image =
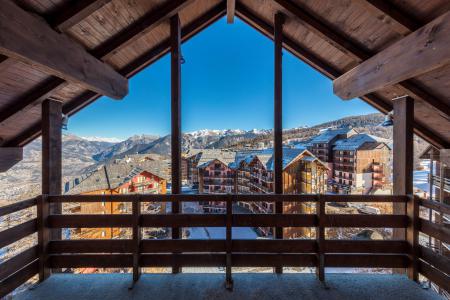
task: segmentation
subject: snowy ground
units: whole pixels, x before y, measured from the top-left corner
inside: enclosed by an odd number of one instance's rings
[[[419,189],[427,194],[429,194],[429,181],[428,183],[430,168],[430,164],[429,160],[422,160],[421,163],[422,168],[423,166],[423,170],[415,170],[413,176],[414,174],[414,178],[413,185],[414,187]]]

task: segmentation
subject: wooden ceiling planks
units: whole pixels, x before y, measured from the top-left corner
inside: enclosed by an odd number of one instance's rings
[[[225,6],[219,1],[216,2],[219,3],[194,20],[185,25],[182,29],[182,38],[183,42],[187,40],[217,20],[225,15]],[[101,96],[89,91],[85,91],[64,105],[63,109],[63,113],[71,115],[75,113]],[[158,59],[163,54],[170,50],[164,46],[164,41],[156,47],[158,49],[151,49],[146,56],[153,56],[146,58],[139,58],[138,62],[134,63],[129,66],[134,68],[134,72],[129,69],[128,73],[121,70],[122,74],[127,77],[134,75],[142,68]],[[32,125],[23,130],[12,139],[8,141],[5,145],[24,145],[30,142],[40,134],[40,123],[35,121]],[[28,122],[27,125],[31,125]]]
[[[436,147],[445,147],[449,144],[444,139],[448,136],[447,132],[445,136],[440,134],[435,130],[434,132],[429,130],[423,125],[421,119],[416,122],[418,128],[421,130],[416,130],[416,133],[423,137],[427,137],[429,135],[433,135],[435,134],[439,136],[434,139],[426,138],[430,142],[435,143],[435,145],[440,145]],[[379,103],[386,101],[375,97],[363,97],[365,101],[384,112],[389,112],[392,108],[392,104],[387,105],[383,104],[381,107]],[[326,65],[328,63],[329,65],[329,56],[325,55],[325,59],[321,59],[319,55],[319,60],[324,62],[327,61],[325,65],[321,64],[323,67],[312,66],[323,72],[331,74],[326,70],[332,66]],[[344,72],[341,71],[337,71],[336,75],[332,76],[328,75],[330,78],[334,78],[338,76]],[[390,97],[386,100],[390,102],[390,100],[394,97]],[[255,20],[260,16],[254,16]],[[313,53],[317,56],[317,51]],[[285,35],[288,35],[288,32],[285,32]],[[403,91],[400,95],[404,95]],[[305,59],[301,57],[301,55],[300,58]],[[444,125],[444,129],[446,128]]]
[[[398,8],[403,13],[408,12],[408,17],[415,19],[417,22],[421,22],[421,25],[423,25],[430,22],[437,17],[441,15],[450,9],[450,1],[446,0],[430,0],[426,1],[422,0],[410,0],[406,1],[402,0],[391,0],[392,4]],[[409,29],[413,32],[414,30]]]
[[[403,36],[383,12],[365,9],[363,4],[354,3],[362,0],[317,0],[313,1],[295,0],[295,3],[310,10],[337,29],[372,51],[379,51]],[[169,0],[148,1],[144,0],[112,0],[70,28],[66,32],[89,49],[93,49],[115,34],[135,21],[154,7],[165,3]],[[354,67],[357,61],[303,26],[289,16],[285,28],[285,34],[295,45],[290,46],[301,47],[298,51],[309,51],[320,60],[312,63],[321,65],[332,73],[346,71]],[[111,56],[107,61],[113,67],[131,75],[161,56],[167,50],[164,44],[168,30],[162,24],[150,32]],[[400,11],[423,23],[427,22],[430,14],[437,16],[446,10],[447,0],[436,0],[424,2],[420,0],[392,0]],[[56,92],[52,97],[61,98],[69,111],[76,111],[87,103],[94,100],[96,95],[71,84]],[[445,68],[417,78],[424,91],[432,92],[435,97],[448,100],[448,84],[445,83],[449,76],[449,71]],[[273,13],[278,10],[284,10],[273,0],[237,0],[251,8],[256,18],[260,18],[269,24],[273,24]],[[23,5],[45,17],[49,17],[67,4],[70,0],[15,0]],[[449,143],[450,133],[443,135],[439,130],[446,127],[424,118],[434,112],[432,108],[422,105],[424,109],[416,112],[424,121],[432,123],[425,125],[417,123],[417,127],[430,136],[435,133],[446,139],[444,142],[437,137],[437,143]],[[9,139],[12,143],[22,142],[40,134],[35,124],[39,117],[33,110],[32,120],[33,126],[19,124]],[[196,14],[200,14],[220,0],[195,0],[195,4],[184,8],[180,14],[181,24],[190,23]],[[385,111],[390,109],[390,99],[388,95],[406,92],[400,88],[396,87],[380,92],[381,98],[374,96],[373,104]],[[22,95],[33,88],[33,86],[23,86]],[[0,101],[4,92],[0,90]],[[74,101],[81,98],[86,101]],[[369,103],[370,97],[365,97]],[[433,129],[428,130],[426,126]]]

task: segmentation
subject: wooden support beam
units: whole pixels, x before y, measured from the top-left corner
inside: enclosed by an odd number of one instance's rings
[[[122,30],[119,34],[115,35],[110,39],[93,50],[91,52],[94,56],[105,60],[118,51],[144,35],[165,21],[169,20],[173,16],[175,15],[185,7],[194,1],[192,0],[172,0],[169,1],[161,7],[149,12],[137,21]]]
[[[120,72],[123,76],[129,78],[133,76],[141,70],[148,66],[164,55],[170,52],[170,40],[167,40],[156,46],[123,68]],[[221,2],[182,29],[182,42],[186,41],[225,15],[225,2]],[[88,91],[75,99],[64,105],[63,110],[64,114],[72,115],[88,105],[98,99],[101,95]],[[41,123],[36,123],[21,133],[18,137],[13,140],[8,141],[7,145],[17,145],[24,146],[39,136],[41,132]]]
[[[164,55],[170,52],[170,39],[167,39],[134,60],[120,70],[120,73],[128,78],[132,76],[156,61]],[[190,23],[184,26],[181,33],[183,43],[204,29],[224,16],[226,9],[225,2],[221,2]]]
[[[387,87],[428,72],[445,65],[450,62],[450,12],[448,12],[433,21],[372,57],[338,78],[333,83],[334,93],[344,99],[350,99],[364,95]]]
[[[62,88],[68,84],[65,80],[52,76],[41,84],[26,94],[27,95],[22,96],[0,112],[0,123],[4,122],[11,117],[16,114],[27,110],[40,104],[57,90]]]
[[[414,109],[414,101],[412,98],[405,96],[393,100],[394,106],[393,153],[393,195],[404,195],[411,197],[410,202],[413,197],[413,167],[414,163],[413,152],[413,131]],[[407,214],[412,219],[406,233],[404,229],[394,229],[393,234],[393,239],[407,239],[410,244],[411,252],[414,253],[417,247],[417,240],[415,239],[416,229],[416,205],[408,203],[406,206],[402,203],[393,203],[393,210],[394,214],[403,215]],[[408,271],[411,279],[416,280],[417,268],[414,263]],[[413,259],[416,257],[413,253]]]
[[[23,148],[19,147],[0,147],[0,174],[1,172],[5,172],[23,159]]]
[[[226,280],[225,285],[228,290],[233,290],[232,267],[232,252],[233,248],[232,233],[233,211],[233,204],[232,197],[234,196],[228,196],[226,203],[226,242],[225,246],[226,250]]]
[[[385,18],[380,18],[383,22],[391,25],[398,32],[405,35],[416,30],[422,26],[423,24],[416,20],[411,16],[407,15],[393,4],[384,0],[360,0],[359,3],[368,9],[376,13],[382,13]]]
[[[341,51],[359,62],[366,60],[374,55],[375,53],[364,47],[349,37],[326,24],[311,12],[302,7],[290,0],[275,0],[277,3],[291,14],[309,30],[323,39]],[[405,94],[422,99],[426,103],[439,111],[445,116],[449,116],[449,108],[447,104],[422,88],[414,80],[406,80],[398,84],[405,90]],[[417,24],[409,28],[405,35],[419,28],[421,24],[405,16],[390,4],[385,4],[385,1],[380,1],[376,0],[372,1],[361,0],[362,3],[372,9],[384,8],[380,13],[390,13],[392,18],[395,16],[396,20],[411,20],[406,22]],[[369,103],[379,109],[377,104],[369,99]],[[332,73],[332,76],[326,75],[333,79],[342,75],[337,75]],[[372,2],[377,7],[375,7],[368,2]],[[315,65],[321,66],[316,61]],[[363,99],[367,101],[366,95]],[[326,74],[331,72],[328,70]]]
[[[0,26],[2,30],[2,35],[0,41],[0,53],[28,64],[68,81],[75,82],[86,88],[116,99],[122,99],[128,92],[128,84],[126,79],[106,64],[93,57],[79,44],[67,37],[56,32],[43,21],[25,11],[10,0],[4,0],[0,12]]]
[[[47,222],[50,210],[48,199],[48,195],[43,195],[37,199],[37,221],[38,243],[39,269],[39,281],[41,282],[47,279],[51,274],[51,270],[48,265],[48,249],[51,238],[51,232]]]
[[[62,187],[62,105],[61,101],[47,100],[42,103],[42,195],[60,195]],[[61,203],[56,203],[48,204],[44,203],[43,207],[48,205],[49,209],[48,214],[62,214],[62,208]],[[61,230],[57,229],[51,231],[50,240],[56,240],[61,239]]]
[[[141,273],[140,260],[141,246],[141,242],[142,228],[140,227],[141,211],[142,202],[138,199],[139,200],[132,202],[133,224],[132,232],[133,244],[133,283],[135,283],[139,280]]]
[[[325,208],[326,204],[325,199],[318,195],[318,200],[316,204],[316,211],[318,222],[316,229],[317,253],[317,258],[316,275],[320,282],[325,282],[325,218]]]
[[[171,55],[171,173],[172,194],[181,194],[181,35],[180,20],[178,14],[170,18],[170,33]],[[172,229],[172,239],[181,239],[181,232],[180,228],[174,227]],[[179,202],[172,202],[172,214],[178,214],[180,211]],[[173,273],[179,273],[182,269],[175,265],[172,270]]]
[[[232,24],[234,21],[235,14],[235,10],[236,0],[227,0],[227,22],[228,24]]]
[[[283,44],[284,48],[322,74],[331,79],[335,79],[343,74],[343,71],[337,69],[318,57],[308,49],[303,47],[287,37],[284,37]],[[273,40],[273,27],[252,13],[246,6],[239,2],[236,5],[236,13],[242,20],[267,37]],[[436,147],[441,149],[450,147],[450,145],[441,137],[434,132],[432,132],[422,124],[416,121],[414,122],[414,132],[422,138]],[[392,103],[384,101],[384,100],[372,93],[361,97],[362,99],[375,108],[386,114],[391,111],[393,107]],[[442,102],[441,101],[436,99],[436,101]]]
[[[283,34],[283,26],[285,19],[284,15],[281,13],[276,13],[274,17],[274,25],[275,23],[274,32],[274,184],[275,194],[283,194],[283,159],[282,130],[282,68]],[[283,227],[275,227],[275,239],[283,239]],[[275,202],[275,213],[279,214],[283,213],[283,202]],[[282,274],[282,266],[278,266],[274,269],[277,274]]]
[[[358,62],[369,58],[372,54],[365,48],[342,33],[337,31],[330,26],[325,24],[315,15],[301,7],[291,0],[274,0],[278,4],[291,14],[296,17],[297,22],[298,21],[310,31],[332,44],[337,49],[350,56]]]
[[[78,0],[76,1],[70,1],[60,9],[54,14],[46,18],[49,24],[54,28],[61,32],[63,32],[70,28],[84,19],[105,5],[113,0]]]

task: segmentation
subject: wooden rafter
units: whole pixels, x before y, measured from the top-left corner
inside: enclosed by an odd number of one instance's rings
[[[172,194],[180,194],[182,182],[181,181],[181,145],[182,141],[181,134],[181,55],[181,26],[178,13],[170,18],[170,29],[171,71],[171,170]],[[176,227],[172,227],[172,239],[176,240],[181,238],[181,228]],[[180,213],[180,207],[179,202],[174,201],[171,205],[171,213],[176,214]],[[179,273],[182,269],[176,265],[172,269],[172,273]]]
[[[198,33],[225,15],[226,6],[224,1],[223,1],[213,7],[195,20],[182,28],[182,42],[185,42]],[[159,44],[129,63],[119,71],[120,73],[127,77],[131,77],[132,76],[170,51],[170,43],[169,38]]]
[[[226,11],[226,5],[223,1],[218,4],[190,23],[183,27],[181,32],[182,36],[182,42],[186,42],[192,37],[225,15]],[[145,53],[119,71],[124,76],[130,78],[144,68],[148,66],[170,51],[170,44],[169,40],[166,40]],[[102,96],[90,91],[88,91],[63,106],[63,113],[70,116],[87,106]],[[26,129],[15,138],[13,140],[7,141],[6,145],[19,145],[24,146],[36,138],[41,134],[41,123],[38,122]]]
[[[147,31],[168,18],[175,10],[177,11],[186,5],[189,1],[172,1],[165,6],[148,14],[139,21],[141,25],[132,25],[126,32],[124,36],[120,33],[97,48],[104,56],[95,56],[99,59],[106,57],[116,51],[123,46],[119,41],[127,43],[134,39],[133,33],[140,34],[138,30],[140,28]],[[47,97],[53,94],[63,87],[67,84],[64,80],[62,81],[58,78],[54,78],[46,82],[47,86],[43,85],[24,96],[15,103],[5,109],[5,113],[0,112],[0,123],[13,115],[16,108],[19,107],[23,110],[38,104],[42,102]],[[108,2],[104,0],[96,1],[83,1],[71,4],[71,7],[65,7],[69,11],[54,14],[62,17],[52,19],[54,20],[49,22],[56,28],[64,24],[65,20],[71,15],[78,16],[75,18],[80,18],[88,12],[92,12]],[[88,92],[80,97],[87,100],[89,104],[100,96],[95,97],[96,93]],[[62,30],[67,29],[68,23],[60,28]],[[12,59],[7,59],[4,63],[15,61]],[[119,72],[126,77],[127,73]],[[37,98],[32,99],[33,94]],[[150,26],[145,28],[144,24]],[[76,19],[73,19],[69,22],[72,22]],[[0,61],[0,68],[2,64]],[[8,116],[4,118],[1,116]],[[108,52],[103,52],[108,50]]]
[[[376,53],[364,48],[350,38],[345,36],[341,33],[322,23],[316,16],[302,8],[291,0],[273,0],[276,2],[282,7],[297,18],[304,26],[340,50],[352,57],[358,61],[363,61],[375,55]],[[418,85],[415,81],[410,79],[398,83],[399,86],[409,95],[420,99],[443,114],[448,116],[448,106],[442,101]],[[401,14],[400,10],[392,8],[384,10],[391,12],[391,18],[395,17],[403,22],[407,22],[407,21],[403,21],[409,18]],[[417,25],[411,26],[411,29],[421,26],[415,21],[408,21]],[[362,0],[362,3],[369,3],[365,0]],[[379,6],[383,6],[384,4],[380,3]],[[379,1],[370,1],[374,3]]]
[[[331,79],[334,79],[343,74],[343,71],[338,70],[317,56],[309,50],[303,47],[287,37],[284,37],[282,46],[295,56],[302,60],[321,73]],[[244,5],[238,2],[236,6],[236,13],[238,17],[264,35],[273,40],[273,27],[254,14]],[[436,147],[441,148],[446,148],[450,147],[449,143],[447,142],[436,133],[431,131],[425,126],[416,120],[414,121],[415,133]],[[376,95],[374,94],[370,94],[360,97],[369,104],[383,113],[389,113],[393,108],[392,103],[385,101]]]
[[[176,14],[186,6],[193,2],[193,0],[173,0],[169,1],[161,7],[149,12],[137,21],[125,28],[119,33],[97,47],[91,51],[94,56],[106,60],[110,56],[139,38]]]
[[[0,147],[0,172],[5,172],[23,159],[23,148],[19,147]]]
[[[343,72],[337,69],[321,59],[307,49],[292,40],[285,37],[283,47],[323,74],[332,79],[340,76]],[[182,29],[182,38],[183,42],[187,40],[226,14],[226,1],[221,1],[220,3]],[[140,70],[154,62],[170,50],[167,39],[151,49],[129,64],[119,72],[125,76],[130,77]],[[272,26],[262,21],[245,7],[241,3],[237,2],[236,14],[242,19],[261,33],[273,39],[273,30]],[[423,138],[438,148],[449,148],[448,143],[437,134],[431,131],[425,126],[416,120],[415,123],[415,133]],[[64,106],[63,111],[66,113],[72,114],[93,102],[100,96],[94,93],[87,91],[82,95],[71,101]],[[7,142],[9,146],[24,145],[28,143],[40,134],[40,123],[38,122]],[[374,94],[370,94],[361,98],[371,105],[382,112],[386,113],[392,110],[392,104],[379,97]]]
[[[372,54],[370,51],[347,36],[343,33],[337,31],[324,23],[316,16],[302,8],[292,1],[290,0],[273,0],[277,3],[291,14],[295,16],[299,22],[303,25],[310,31],[317,35],[331,44],[336,48],[358,61],[358,62],[369,58]]]
[[[40,104],[46,99],[53,93],[55,89],[60,88],[67,83],[62,79],[52,76],[51,78],[45,81],[26,95],[21,97],[18,101],[14,101],[10,106],[0,112],[0,124],[18,112],[26,110]]]
[[[232,24],[234,22],[235,10],[236,0],[227,0],[227,22],[228,24]]]
[[[53,14],[46,18],[49,24],[54,28],[61,32],[65,31],[81,21],[105,5],[113,0],[78,0],[76,1],[70,1],[65,5],[62,8],[58,9],[57,13]]]
[[[274,190],[275,194],[283,194],[283,153],[282,112],[282,61],[283,39],[283,30],[285,19],[284,13],[277,12],[274,17],[274,63]],[[283,239],[283,228],[279,227],[275,227],[275,239]],[[278,201],[275,205],[275,213],[283,214],[283,204]],[[274,271],[278,274],[281,274],[283,270],[281,266],[277,266]]]
[[[350,99],[364,95],[371,92],[379,90],[397,83],[420,75],[445,65],[450,62],[450,13],[449,11],[413,33],[395,43],[341,76],[335,80],[333,85],[335,94],[344,99]],[[450,107],[446,112],[450,111]]]
[[[71,2],[59,10],[55,14],[48,17],[47,22],[56,30],[63,32],[87,16],[111,1],[112,0],[82,0],[80,1]],[[18,99],[11,105],[7,107],[0,112],[0,124],[16,113],[41,104],[45,99],[67,85],[67,82],[59,78],[52,76],[51,78],[39,86]],[[11,65],[15,63],[14,59],[4,56],[0,56],[0,73]]]
[[[393,4],[387,1],[383,0],[359,0],[360,4],[364,5],[366,8],[375,12],[381,13],[384,15],[383,22],[390,24],[396,31],[404,35],[406,35],[416,30],[422,26],[421,22],[417,21],[411,16],[407,16],[404,12],[399,9]]]
[[[67,81],[75,82],[86,88],[114,98],[121,99],[128,93],[128,84],[126,79],[115,71],[112,67],[96,59],[82,48],[79,44],[65,36],[57,33],[43,21],[25,11],[10,0],[3,0],[0,12],[0,26],[2,30],[2,37],[0,41],[0,53],[7,56],[36,67]]]

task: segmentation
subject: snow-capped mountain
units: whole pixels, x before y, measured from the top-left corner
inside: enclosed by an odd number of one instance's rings
[[[124,140],[114,137],[102,137],[92,136],[89,136],[85,137],[80,137],[83,139],[88,140],[86,141],[99,142],[118,143],[119,143],[123,141]]]

